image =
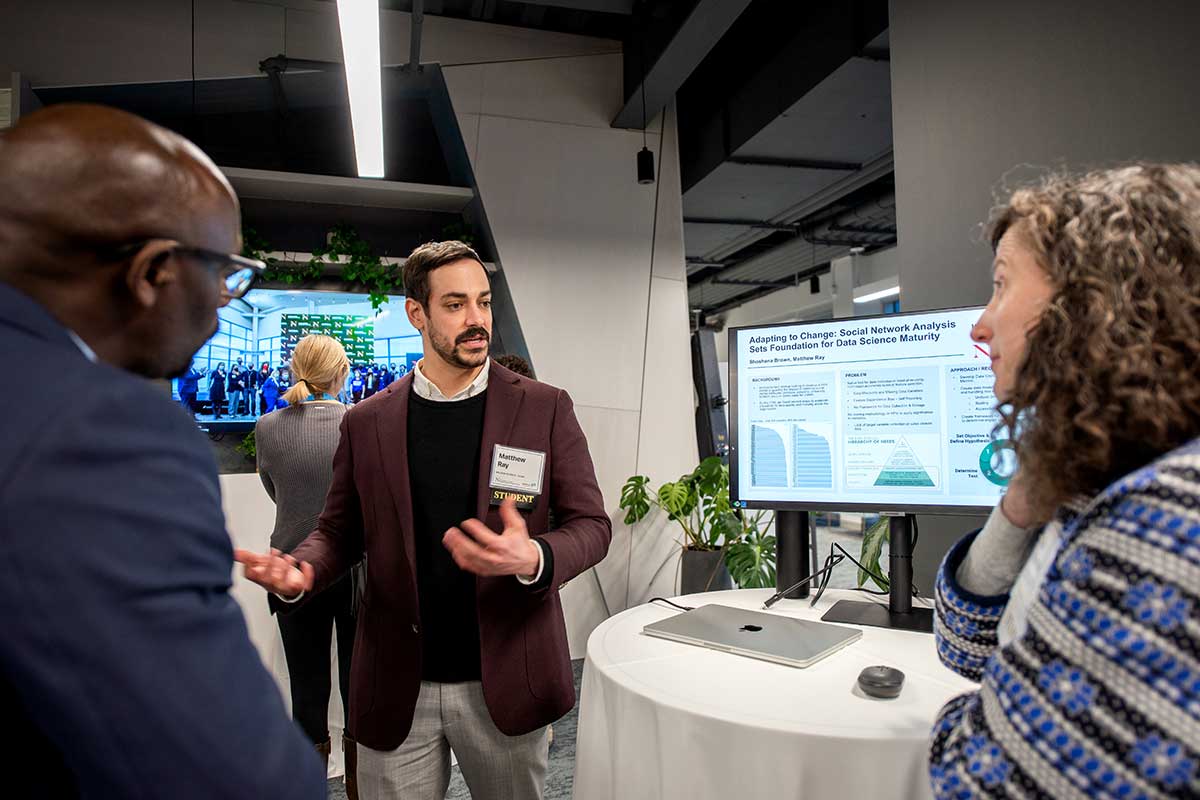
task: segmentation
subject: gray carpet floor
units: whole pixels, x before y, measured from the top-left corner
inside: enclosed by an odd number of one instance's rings
[[[565,716],[553,724],[554,737],[550,747],[548,769],[544,796],[544,800],[569,800],[572,796],[578,709],[578,699],[584,661],[580,659],[573,662],[577,702],[575,707]],[[450,786],[446,796],[447,800],[467,800],[471,795],[456,765],[452,769]],[[328,800],[346,800],[342,778],[328,781]]]

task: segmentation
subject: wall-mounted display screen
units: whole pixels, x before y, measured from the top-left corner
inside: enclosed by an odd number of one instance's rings
[[[970,340],[970,331],[983,309],[969,308],[730,329],[731,497],[740,507],[781,509],[958,512],[989,509],[998,501],[1016,465],[1011,441],[995,432],[1000,419],[996,411],[990,357],[985,347]]]
[[[287,367],[294,347],[306,335],[318,333],[336,337],[346,350],[352,369],[339,393],[342,400],[352,403],[370,396],[407,373],[422,355],[421,334],[407,321],[403,296],[393,296],[376,312],[365,294],[256,289],[218,310],[218,332],[197,351],[188,374],[173,381],[173,395],[200,421],[251,421],[274,408],[291,381]]]

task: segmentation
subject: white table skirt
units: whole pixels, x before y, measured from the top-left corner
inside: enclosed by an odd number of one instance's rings
[[[950,698],[976,687],[939,664],[932,635],[863,627],[862,639],[803,670],[646,636],[642,627],[680,612],[656,603],[629,609],[598,626],[589,638],[582,686],[574,790],[575,800],[633,800],[639,798],[691,800],[776,800],[804,798],[839,800],[932,797],[926,770],[927,743],[935,714]],[[862,668],[880,664],[899,668],[906,676],[901,696],[890,701],[863,695],[855,682]],[[816,621],[837,599],[871,599],[863,593],[830,590],[813,610],[806,600],[782,600],[771,611]],[[711,603],[758,609],[771,591],[743,590],[676,598],[681,605],[696,606]]]

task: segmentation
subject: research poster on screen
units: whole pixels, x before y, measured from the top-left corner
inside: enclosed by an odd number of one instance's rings
[[[989,353],[969,338],[980,308],[736,330],[737,458],[739,500],[868,504],[885,511],[888,505],[991,506],[998,500],[1013,468],[1011,443],[998,434]]]

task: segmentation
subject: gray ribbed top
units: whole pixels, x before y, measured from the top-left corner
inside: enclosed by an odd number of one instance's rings
[[[346,410],[343,404],[320,402],[299,404],[272,412],[259,419],[256,428],[257,463],[260,477],[267,491],[277,506],[275,523],[270,542],[271,546],[288,553],[314,530],[332,479],[332,461],[339,439],[339,427]]]

